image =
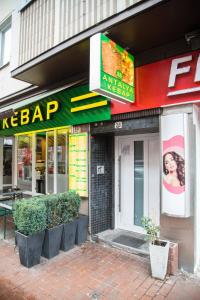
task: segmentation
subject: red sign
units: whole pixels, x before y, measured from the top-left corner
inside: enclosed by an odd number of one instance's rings
[[[136,80],[135,85],[136,95],[136,99],[135,103],[129,103],[125,104],[112,100],[111,113],[115,114],[135,111],[153,108],[174,104],[200,101],[200,50],[178,56],[136,68],[135,73]]]

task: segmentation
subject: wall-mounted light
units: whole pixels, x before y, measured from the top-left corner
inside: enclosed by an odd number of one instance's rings
[[[185,35],[185,39],[187,43],[193,51],[194,50],[200,49],[200,29],[197,30],[193,31],[186,34]]]
[[[106,31],[102,33],[106,36],[109,35],[109,31]]]

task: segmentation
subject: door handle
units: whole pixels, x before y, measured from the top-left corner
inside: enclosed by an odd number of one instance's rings
[[[119,212],[121,212],[121,154],[118,158],[118,182],[119,196]]]

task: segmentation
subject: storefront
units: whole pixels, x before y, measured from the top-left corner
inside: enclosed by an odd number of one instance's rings
[[[129,102],[111,100],[111,121],[105,122],[100,122],[91,125],[91,219],[93,235],[108,229],[119,229],[131,231],[137,233],[144,233],[140,220],[143,215],[150,217],[161,229],[161,237],[178,242],[179,246],[179,267],[193,272],[200,264],[200,226],[198,221],[200,212],[199,201],[199,145],[200,139],[199,128],[200,76],[200,54],[198,50],[139,67],[135,69],[135,101]]]
[[[3,138],[12,137],[13,143],[13,185],[17,185],[29,194],[62,192],[69,189],[74,189],[85,199],[90,199],[84,205],[90,216],[90,227],[92,236],[108,229],[119,229],[131,231],[138,234],[144,233],[141,223],[141,216],[149,216],[161,229],[161,236],[170,240],[177,241],[179,245],[179,266],[189,271],[193,271],[200,265],[200,224],[199,185],[200,160],[198,154],[200,150],[199,108],[200,98],[200,57],[199,50],[134,68],[134,57],[112,41],[98,34],[92,40],[94,57],[90,56],[90,85],[78,86],[56,92],[26,104],[21,101],[19,108],[12,112],[13,115],[2,120],[0,134]],[[180,170],[170,177],[169,170],[170,161],[180,165]]]
[[[13,163],[13,176],[10,185],[15,186],[23,190],[24,194],[33,195],[65,192],[70,189],[76,190],[82,198],[87,200],[89,196],[89,153],[90,145],[89,138],[90,130],[89,123],[97,121],[110,120],[110,103],[108,99],[93,93],[89,92],[87,85],[78,85],[68,89],[63,88],[59,91],[48,91],[48,94],[42,95],[24,100],[12,106],[11,115],[3,118],[0,125],[1,127],[0,133],[2,142],[1,147],[6,154],[3,160],[7,160],[8,156]],[[88,213],[88,201],[84,201],[85,213]],[[9,153],[7,149],[8,140],[11,141]],[[6,163],[2,161],[2,165],[6,168]],[[4,182],[2,182],[3,187],[5,188]]]

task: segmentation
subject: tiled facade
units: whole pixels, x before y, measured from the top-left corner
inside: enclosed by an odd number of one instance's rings
[[[114,180],[113,172],[114,150],[114,141],[113,136],[93,135],[91,139],[91,233],[94,234],[112,228],[113,216],[113,201],[114,187],[113,178]],[[97,167],[104,165],[104,174],[97,174]]]

